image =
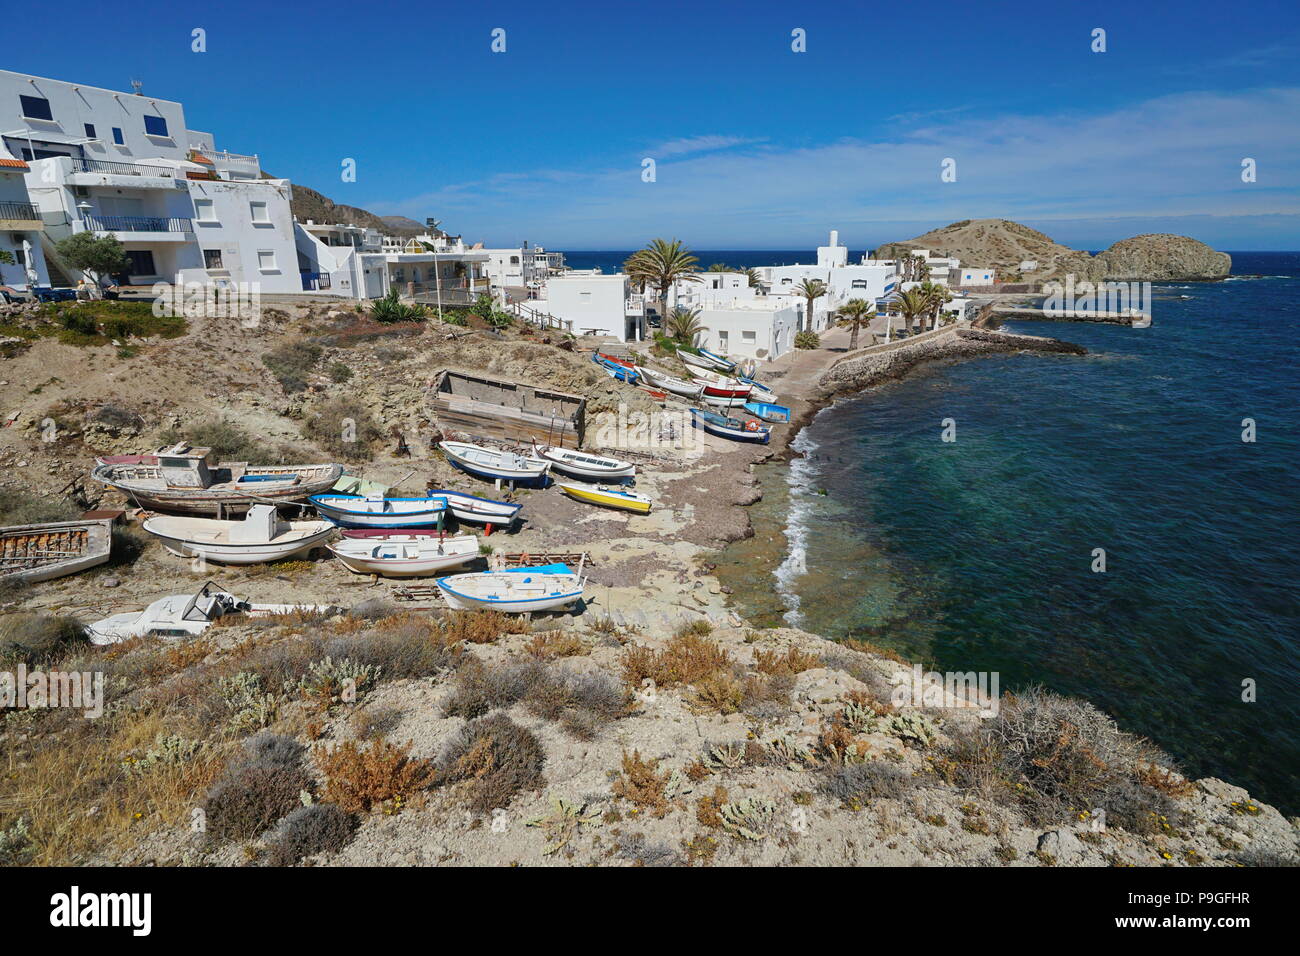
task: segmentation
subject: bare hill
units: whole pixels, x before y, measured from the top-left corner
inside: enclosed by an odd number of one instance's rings
[[[1149,279],[1155,281],[1178,279],[1212,279],[1225,277],[1231,270],[1231,258],[1190,237],[1162,234],[1146,234],[1118,242],[1096,256],[1062,245],[1043,233],[1019,223],[1003,219],[975,219],[955,222],[905,241],[887,243],[876,249],[876,257],[895,258],[914,248],[925,248],[936,254],[959,258],[965,266],[993,266],[1001,278],[1016,272],[1021,262],[1035,260],[1039,267],[1026,279],[1045,280],[1071,274],[1081,281]]]

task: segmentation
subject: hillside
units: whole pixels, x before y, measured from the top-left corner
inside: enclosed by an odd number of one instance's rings
[[[1148,280],[1152,281],[1218,279],[1230,274],[1231,258],[1192,238],[1167,234],[1145,234],[1117,242],[1095,256],[1058,243],[1045,234],[1018,223],[1002,219],[961,220],[908,240],[885,243],[874,252],[878,258],[895,258],[914,248],[925,248],[935,254],[959,258],[964,265],[994,267],[1001,278],[1015,273],[1021,261],[1035,260],[1039,267],[1024,278],[1041,281],[1073,274],[1077,280]]]
[[[405,217],[379,217],[362,208],[336,203],[322,193],[294,182],[291,206],[294,216],[300,221],[312,220],[318,223],[344,223],[377,229],[385,235],[416,235],[425,232],[425,226]]]

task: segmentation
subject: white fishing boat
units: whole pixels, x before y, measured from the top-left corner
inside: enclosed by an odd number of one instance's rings
[[[458,441],[441,441],[439,446],[453,465],[474,476],[494,481],[501,480],[516,485],[529,485],[544,486],[551,462],[525,456],[514,452],[495,449]]]
[[[679,350],[675,353],[682,361],[689,365],[703,370],[729,372],[735,369],[734,363],[706,350],[700,350],[700,355],[684,350]]]
[[[436,579],[436,583],[449,607],[461,610],[492,610],[510,613],[528,613],[552,610],[572,605],[582,599],[586,580],[562,563],[538,567],[529,567],[497,572],[460,574]]]
[[[703,386],[705,396],[730,397],[745,396],[752,400],[772,401],[775,397],[775,393],[766,387],[753,382],[709,372],[698,372],[693,375],[694,380]],[[762,399],[757,397],[761,393]]]
[[[111,529],[109,520],[81,520],[5,527],[0,529],[0,580],[22,580],[28,582],[38,582],[70,575],[108,562],[111,546]]]
[[[745,421],[720,415],[704,410],[693,408],[691,412],[694,425],[709,433],[732,441],[765,444],[769,443],[772,426],[763,425],[753,419]]]
[[[739,407],[744,405],[750,401],[749,396],[729,397],[724,397],[708,395],[702,395],[700,401],[705,404],[717,407],[726,408]]]
[[[378,528],[389,529],[438,526],[441,522],[447,505],[445,498],[435,495],[416,497],[395,497],[369,496],[331,493],[311,496],[310,500],[321,516],[336,525],[348,528]]]
[[[340,609],[331,605],[277,604],[255,604],[215,587],[211,581],[194,593],[172,595],[155,601],[141,611],[127,612],[100,619],[87,627],[88,640],[97,645],[108,645],[135,638],[151,636],[167,639],[176,639],[197,636],[207,629],[215,620],[225,615],[241,613],[254,617],[295,612],[332,612]]]
[[[180,516],[156,515],[146,520],[141,527],[159,540],[170,553],[185,557],[200,556],[206,560],[233,565],[248,565],[278,560],[306,552],[326,542],[334,533],[334,525],[325,520],[287,521],[281,518],[273,505],[253,505],[242,520],[225,520]]]
[[[704,387],[698,383],[687,381],[667,374],[661,371],[640,366],[636,366],[636,370],[643,380],[652,386],[679,396],[694,400],[699,399]]]
[[[600,456],[567,448],[547,445],[539,446],[534,442],[533,449],[537,457],[549,461],[554,469],[575,477],[603,480],[633,477],[636,469],[633,463],[617,459]]]
[[[241,514],[254,504],[286,504],[303,500],[314,494],[327,491],[342,477],[343,465],[330,463],[294,465],[251,465],[241,462],[215,462],[210,449],[179,443],[160,450],[151,456],[132,455],[104,458],[91,472],[92,479],[120,492],[138,507],[166,513],[221,517]]]
[[[480,556],[478,537],[469,535],[441,538],[435,535],[412,535],[394,534],[359,538],[346,537],[329,545],[328,548],[343,565],[355,573],[376,574],[387,577],[417,577],[470,562]]]
[[[522,508],[522,504],[487,499],[445,489],[431,489],[426,493],[431,497],[442,497],[447,503],[447,507],[458,520],[462,522],[509,527],[517,517]]]

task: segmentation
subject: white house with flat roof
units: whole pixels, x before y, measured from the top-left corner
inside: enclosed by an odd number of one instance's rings
[[[571,324],[568,328],[578,335],[612,336],[621,341],[637,341],[644,311],[641,296],[632,294],[627,274],[606,274],[565,275],[548,279],[545,298],[531,301],[528,307]]]
[[[3,157],[0,161],[0,252],[9,253],[0,259],[13,259],[8,263],[0,261],[0,285],[25,293],[33,286],[44,286],[49,284],[40,238],[44,226],[39,212],[28,196],[25,177],[30,167],[24,160]]]
[[[754,359],[765,362],[780,357],[792,348],[795,333],[799,330],[800,311],[793,302],[777,297],[754,295],[733,296],[709,295],[700,308],[699,320],[705,331],[695,344],[735,359]]]

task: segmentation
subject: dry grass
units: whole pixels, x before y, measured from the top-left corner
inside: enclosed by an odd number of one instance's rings
[[[457,611],[444,618],[441,625],[445,640],[450,643],[461,641],[478,644],[494,643],[503,634],[529,633],[530,624],[515,616],[493,611]]]
[[[584,656],[591,650],[575,633],[560,631],[549,631],[536,634],[524,649],[526,653],[538,660],[549,661],[565,657]]]
[[[755,667],[761,673],[772,675],[785,674],[796,675],[804,671],[822,666],[822,656],[805,652],[791,645],[783,654],[773,651],[758,650],[755,655]]]
[[[463,787],[466,803],[472,811],[484,813],[507,806],[516,794],[524,790],[541,788],[544,784],[542,773],[545,762],[545,752],[535,735],[500,713],[472,720],[448,741],[436,762],[439,784],[459,784]]]
[[[615,796],[627,800],[638,808],[647,810],[657,817],[662,817],[671,809],[665,791],[670,775],[668,771],[656,773],[659,761],[655,759],[644,760],[637,750],[631,754],[623,751],[621,771],[613,783],[612,791]]]
[[[399,747],[382,740],[374,740],[365,746],[358,746],[355,741],[346,741],[331,750],[319,744],[313,751],[314,760],[325,776],[325,797],[347,813],[367,813],[380,806],[396,811],[410,796],[432,784],[435,775],[433,765],[428,761],[410,757],[411,742]]]
[[[642,645],[633,645],[625,650],[621,661],[624,681],[633,687],[639,687],[647,679],[662,687],[695,683],[720,670],[731,670],[731,658],[719,644],[695,632],[680,631],[659,651]]]

